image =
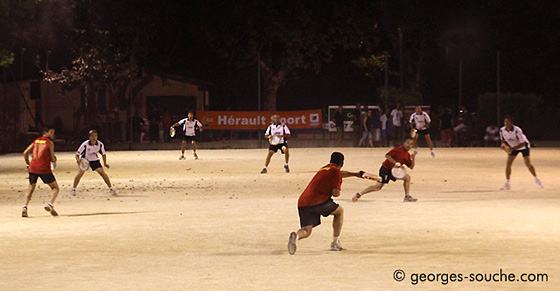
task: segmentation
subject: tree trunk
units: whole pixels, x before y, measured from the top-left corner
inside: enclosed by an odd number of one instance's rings
[[[276,111],[277,107],[277,92],[281,85],[285,82],[286,78],[286,73],[288,70],[287,68],[283,67],[276,73],[271,69],[261,60],[261,66],[263,78],[264,95],[263,106],[263,110],[268,111]]]

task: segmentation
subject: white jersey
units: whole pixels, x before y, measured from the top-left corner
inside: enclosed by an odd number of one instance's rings
[[[81,144],[76,153],[80,158],[84,158],[88,161],[98,161],[99,159],[97,153],[101,153],[99,154],[104,155],[106,154],[104,145],[101,141],[97,140],[95,144],[91,146],[89,139],[88,139]]]
[[[403,117],[403,113],[402,110],[399,110],[395,108],[391,111],[392,123],[395,126],[402,126],[401,121]]]
[[[513,148],[521,144],[524,144],[524,146],[517,149],[518,150],[523,150],[529,148],[530,148],[530,144],[528,140],[521,130],[522,129],[517,126],[513,125],[512,131],[508,131],[505,126],[500,128],[500,139],[501,141],[506,143],[509,147]]]
[[[290,134],[290,130],[289,129],[286,125],[282,124],[276,125],[273,123],[270,125],[269,125],[265,133],[265,135],[281,135]],[[280,144],[284,143],[287,141],[282,137],[281,136],[279,143]]]
[[[192,121],[187,118],[184,118],[178,122],[179,125],[183,125],[183,131],[186,136],[195,136],[196,134],[196,129],[202,127],[202,125],[198,120],[194,119]]]
[[[428,125],[431,121],[431,120],[429,116],[426,112],[422,111],[419,115],[415,111],[410,117],[409,122],[414,124],[414,128],[420,130],[422,130],[427,129]]]

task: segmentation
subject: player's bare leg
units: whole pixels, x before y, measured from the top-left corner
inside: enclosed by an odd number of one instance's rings
[[[435,153],[433,151],[433,144],[431,138],[429,134],[426,134],[425,137],[426,140],[430,149],[432,157],[435,157]]]
[[[341,246],[339,239],[339,235],[340,236],[343,223],[343,218],[344,210],[342,206],[340,206],[332,213],[330,214],[334,216],[334,217],[332,225],[333,227],[333,240],[331,243],[331,251],[341,251],[345,249]]]
[[[509,190],[510,188],[510,184],[509,184],[512,171],[512,166],[514,159],[515,161],[516,156],[512,155],[508,155],[507,157],[505,173],[506,175],[506,181],[504,185],[500,190]]]
[[[76,189],[81,179],[85,172],[86,171],[84,171],[80,169],[74,179],[73,186],[71,191],[71,195],[74,196],[76,195]]]
[[[298,240],[306,238],[310,236],[312,232],[313,227],[311,224],[300,229],[296,232],[292,232],[289,237],[288,248],[289,254],[293,255],[296,251],[297,248],[296,243]]]
[[[412,153],[417,154],[418,143],[417,142],[418,138],[418,134],[415,134],[413,140],[413,144],[414,152]]]
[[[112,186],[111,182],[109,177],[103,169],[104,168],[100,168],[102,167],[98,168],[94,171],[96,172],[102,177],[104,181],[110,189],[110,192],[111,194],[116,196],[116,192]]]
[[[287,173],[289,173],[290,170],[288,165],[289,161],[289,148],[286,147],[284,151],[285,159],[285,163],[284,168]]]
[[[544,188],[543,184],[542,183],[537,176],[536,171],[530,160],[530,156],[525,156],[527,157],[523,157],[525,165],[533,176],[535,181],[535,182],[539,188]]]
[[[57,182],[55,181],[48,184],[51,189],[51,193],[50,200],[44,208],[46,211],[50,212],[52,216],[58,216],[58,214],[55,210],[53,204],[59,192],[59,187]]]
[[[195,159],[198,159],[198,155],[196,153],[196,149],[197,149],[196,145],[196,141],[193,140],[191,143],[192,143],[193,149],[193,155]]]
[[[184,157],[185,147],[186,149],[186,143],[187,145],[186,141],[183,140],[181,144],[181,153],[182,153],[179,159],[180,160],[186,159]]]
[[[411,180],[411,176],[407,174],[403,179],[404,180],[403,184],[405,195],[403,202],[414,202],[418,200],[409,195]]]
[[[28,217],[28,211],[27,206],[29,203],[36,186],[36,184],[30,184],[28,187],[28,188],[25,195],[26,199],[25,203],[23,206],[22,213],[22,217]]]
[[[261,174],[266,174],[267,172],[267,168],[270,163],[271,159],[271,158],[274,154],[275,152],[271,150],[269,150],[267,156],[265,160],[265,166],[261,172]]]
[[[37,184],[32,184],[31,186],[30,184],[27,190],[25,195],[26,199],[25,205],[29,204],[30,201],[32,197],[32,195],[35,189],[36,185]]]
[[[368,193],[378,191],[382,189],[384,185],[384,183],[378,182],[375,185],[369,186],[365,189],[360,192],[356,193],[352,198],[353,203],[354,202],[357,202],[362,196]]]

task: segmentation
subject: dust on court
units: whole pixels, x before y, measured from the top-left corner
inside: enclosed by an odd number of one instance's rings
[[[91,290],[210,290],[277,290],[296,289],[319,290],[350,290],[435,288],[470,289],[557,289],[560,276],[560,188],[559,171],[560,149],[532,148],[530,156],[546,189],[538,189],[520,157],[514,162],[511,191],[498,191],[504,181],[505,154],[496,148],[436,149],[437,158],[431,158],[427,149],[419,149],[416,168],[409,172],[412,176],[411,194],[420,200],[416,203],[403,203],[402,183],[391,183],[380,192],[369,194],[356,203],[351,202],[352,195],[373,182],[354,178],[343,179],[341,198],[335,199],[346,209],[341,241],[346,250],[342,252],[329,252],[332,218],[325,218],[309,239],[300,241],[296,255],[288,255],[286,245],[289,233],[299,228],[296,200],[318,168],[327,163],[331,152],[337,150],[346,154],[344,170],[377,172],[387,149],[325,148],[291,148],[290,174],[283,172],[283,157],[274,155],[267,175],[260,175],[267,149],[239,150],[199,150],[200,160],[178,161],[179,151],[108,151],[109,174],[120,196],[111,197],[100,176],[89,171],[82,179],[76,197],[68,196],[76,169],[73,153],[57,153],[59,161],[55,174],[62,190],[55,204],[60,217],[52,217],[42,208],[49,194],[48,187],[40,183],[29,206],[29,219],[20,218],[27,181],[22,154],[0,155],[0,290],[52,288]],[[501,269],[508,273],[547,273],[549,282],[446,282],[420,282],[413,286],[410,276],[415,273],[495,274]],[[405,272],[405,281],[395,282],[392,274],[399,268]]]

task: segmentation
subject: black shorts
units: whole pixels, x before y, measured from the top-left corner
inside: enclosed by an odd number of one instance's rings
[[[195,141],[195,142],[197,141],[197,137],[196,135],[194,136],[190,136],[184,135],[183,137],[183,141],[190,142]]]
[[[322,203],[316,205],[310,206],[298,207],[298,209],[300,220],[300,225],[302,228],[306,226],[312,225],[314,227],[321,224],[320,216],[328,217],[332,213],[340,206],[330,198],[328,200]]]
[[[56,181],[56,180],[52,173],[46,174],[37,174],[29,172],[29,179],[30,185],[36,184],[39,177],[40,177],[44,184],[49,184]]]
[[[423,135],[423,136],[431,134],[429,132],[429,129],[419,130],[420,129],[415,129],[416,134],[419,135]]]
[[[530,156],[530,150],[531,149],[527,148],[523,150],[515,150],[511,153],[509,153],[511,154],[509,155],[516,156],[520,153],[522,153],[522,156],[525,157]]]
[[[94,171],[98,168],[101,168],[102,167],[100,161],[98,160],[94,161],[90,161],[89,164],[92,171]]]
[[[383,166],[381,166],[379,170],[379,175],[382,179],[381,183],[388,184],[390,180],[391,181],[396,181],[396,179],[392,174],[391,169],[386,168]]]
[[[269,146],[269,150],[274,151],[276,153],[279,149],[283,155],[284,154],[284,150],[282,150],[282,146],[283,147],[285,146],[287,149],[288,147],[287,143],[280,143],[282,144],[275,145],[271,145]]]

